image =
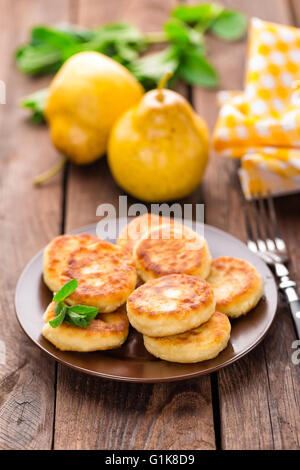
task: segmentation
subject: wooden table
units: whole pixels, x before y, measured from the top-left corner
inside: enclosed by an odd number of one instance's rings
[[[47,84],[50,77],[36,80],[22,76],[14,67],[13,50],[27,39],[30,26],[35,24],[68,21],[94,27],[108,21],[124,20],[133,22],[147,31],[159,29],[176,0],[53,0],[49,2],[38,0],[0,0],[0,78],[7,84],[7,105],[0,105],[0,166],[1,184],[0,217],[1,222],[0,335],[0,449],[270,449],[298,449],[300,440],[299,366],[293,365],[291,358],[295,334],[287,307],[282,302],[275,324],[263,343],[245,358],[218,373],[180,383],[145,385],[112,382],[82,375],[55,363],[34,347],[19,328],[14,313],[13,297],[17,279],[26,262],[54,236],[97,220],[96,207],[105,201],[117,204],[120,191],[110,176],[105,159],[85,168],[68,167],[65,172],[41,188],[33,189],[32,178],[55,162],[59,158],[50,141],[46,127],[34,126],[26,121],[24,112],[17,105],[21,97]],[[245,240],[246,234],[242,216],[238,182],[233,162],[213,155],[202,185],[186,202],[205,202],[206,222]],[[210,38],[208,53],[220,72],[223,89],[242,89],[246,41],[230,44]],[[247,15],[300,26],[300,2],[283,0],[235,0],[222,3],[242,9]],[[281,227],[291,250],[293,277],[300,282],[300,240],[299,195],[277,200]],[[186,91],[195,108],[213,127],[217,114],[216,93],[194,88]]]

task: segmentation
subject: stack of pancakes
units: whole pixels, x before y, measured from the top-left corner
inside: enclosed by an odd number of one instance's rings
[[[129,325],[125,306],[126,300],[135,287],[137,278],[135,265],[131,255],[125,250],[118,246],[88,234],[65,235],[55,238],[46,248],[44,254],[44,281],[53,292],[57,292],[63,285],[74,278],[78,280],[78,288],[64,301],[70,305],[77,304],[93,306],[99,308],[99,315],[85,328],[62,323],[58,328],[52,328],[48,322],[56,316],[54,310],[55,306],[53,302],[49,305],[44,316],[45,324],[42,331],[43,335],[58,348],[62,350],[88,352],[86,351],[104,350],[118,347],[122,345],[128,336]]]
[[[116,245],[87,234],[62,236],[55,239],[46,248],[44,256],[44,281],[53,292],[58,291],[65,283],[74,278],[78,280],[78,289],[65,301],[70,304],[92,305],[99,309],[99,314],[86,329],[64,323],[54,329],[48,323],[55,315],[53,301],[49,306],[45,314],[44,336],[61,350],[86,351],[104,350],[121,346],[127,338],[129,323],[143,335],[145,347],[151,354],[164,360],[185,363],[202,361],[216,357],[227,345],[230,337],[231,326],[228,317],[235,318],[245,314],[255,307],[263,293],[263,284],[260,276],[254,267],[245,261],[227,257],[212,260],[206,240],[190,229],[177,222],[155,215],[146,214],[135,219],[122,230]],[[135,289],[138,278],[139,287]]]

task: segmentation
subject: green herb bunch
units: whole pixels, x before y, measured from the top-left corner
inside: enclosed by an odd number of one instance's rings
[[[188,84],[212,88],[218,86],[219,82],[218,73],[207,58],[207,52],[205,42],[205,33],[209,32],[220,38],[231,41],[241,38],[245,33],[247,24],[245,16],[237,11],[228,9],[217,3],[207,3],[190,6],[180,5],[173,10],[162,31],[151,33],[143,33],[135,26],[125,23],[116,23],[108,24],[96,29],[87,29],[72,25],[46,26],[36,26],[31,31],[31,38],[29,42],[18,49],[16,53],[16,61],[19,68],[23,73],[30,75],[42,75],[55,73],[70,56],[82,51],[98,51],[112,58],[127,67],[131,72],[142,84],[146,90],[156,87],[160,79],[168,72],[172,73],[171,87],[178,79],[182,79]],[[44,105],[47,94],[47,88],[33,94],[23,99],[21,105],[31,109],[34,121],[42,121]],[[165,47],[158,52],[154,52],[144,55],[152,45],[160,42]]]
[[[64,322],[70,325],[86,328],[89,324],[95,318],[98,313],[98,308],[92,306],[78,305],[73,305],[69,306],[63,301],[77,289],[78,283],[76,279],[74,279],[67,283],[55,294],[53,298],[53,302],[57,302],[57,305],[55,307],[55,313],[56,317],[48,322],[52,328],[56,328]]]

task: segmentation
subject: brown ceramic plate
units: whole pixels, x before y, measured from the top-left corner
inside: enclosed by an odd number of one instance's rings
[[[270,328],[276,314],[277,302],[277,288],[272,274],[267,266],[242,243],[237,239],[216,228],[206,225],[204,234],[209,244],[213,257],[224,255],[242,258],[252,263],[259,271],[264,281],[264,296],[256,307],[245,317],[232,321],[232,329],[230,342],[226,349],[216,358],[201,363],[191,364],[185,364],[171,363],[156,359],[144,349],[142,336],[132,329],[126,342],[121,348],[105,352],[81,353],[60,351],[40,335],[43,323],[42,315],[53,296],[42,281],[42,251],[37,254],[29,263],[24,270],[17,284],[15,302],[17,317],[21,326],[30,339],[41,349],[59,362],[81,372],[104,378],[120,381],[147,383],[176,381],[211,373],[236,361],[245,355],[261,342]],[[84,232],[95,233],[97,225],[91,225],[80,229],[74,233]]]

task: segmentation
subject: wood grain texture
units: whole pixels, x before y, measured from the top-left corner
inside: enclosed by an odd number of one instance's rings
[[[295,335],[286,304],[281,304],[275,325],[263,344],[241,361],[219,372],[219,389],[221,424],[221,444],[223,449],[276,449],[299,448],[299,389],[299,367],[292,364],[291,359],[292,345]],[[206,221],[232,234],[245,241],[246,237],[239,184],[236,172],[236,162],[212,154],[210,163],[203,182]],[[242,89],[246,54],[246,40],[229,45],[212,37],[209,42],[209,54],[220,73],[222,89]],[[281,23],[291,23],[292,19],[288,2],[269,0],[262,2],[258,0],[231,0],[223,3],[234,8],[238,8],[249,16],[258,16],[263,19]],[[296,240],[294,227],[300,223],[297,213],[299,206],[299,195],[289,197],[289,203],[282,198],[278,203],[279,221],[285,237],[291,248],[295,277],[300,278],[297,270],[300,251]],[[194,104],[199,113],[205,117],[212,130],[218,111],[214,92],[208,92],[195,88],[193,92]]]
[[[298,0],[288,0],[292,17],[295,25],[298,26],[300,25],[300,4]]]
[[[71,448],[80,449],[214,449],[215,441],[209,378],[205,377],[177,384],[140,385],[110,382],[80,375],[59,365],[58,374],[54,448],[59,449]],[[70,170],[67,189],[66,231],[97,220],[95,216],[98,204],[108,202],[118,205],[118,196],[124,193],[114,184],[106,163],[104,159],[83,171],[73,166]],[[98,1],[83,1],[78,4],[79,23],[87,25],[96,25],[106,21],[115,21],[119,19],[130,21],[149,31],[159,28],[165,19],[170,8],[176,4],[173,0],[163,2],[155,0],[145,2],[135,1],[115,1],[110,2]]]
[[[56,415],[55,449],[170,449],[214,449],[214,434],[211,416],[210,393],[205,380],[193,380],[178,384],[164,384],[150,385],[118,383],[85,376],[59,367]]]
[[[17,280],[26,262],[54,236],[58,233],[60,224],[61,188],[61,178],[57,177],[48,185],[38,190],[33,188],[32,181],[34,176],[52,164],[58,157],[50,142],[47,129],[34,126],[27,122],[25,113],[19,108],[18,103],[21,97],[46,84],[48,80],[34,80],[24,77],[16,70],[13,59],[14,49],[27,39],[29,30],[33,24],[68,19],[68,2],[59,0],[52,1],[45,10],[41,2],[34,0],[21,0],[14,2],[7,0],[0,0],[0,53],[1,59],[0,78],[5,81],[7,90],[6,105],[0,105],[0,179],[1,195],[0,199],[1,241],[0,262],[3,270],[0,279],[0,288],[1,294],[0,305],[1,327],[0,332],[1,352],[0,369],[0,449],[51,449],[54,402],[55,364],[30,343],[18,325],[14,312],[14,293]]]

